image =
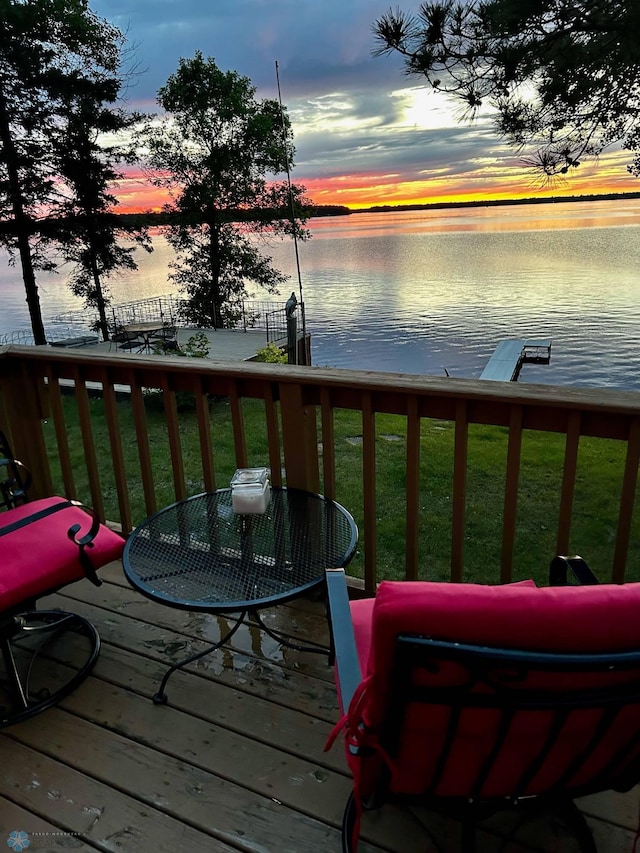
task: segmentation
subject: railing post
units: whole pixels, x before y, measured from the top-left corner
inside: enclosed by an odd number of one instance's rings
[[[48,414],[47,388],[42,377],[30,374],[26,363],[5,358],[0,371],[0,384],[2,405],[0,409],[0,418],[10,440],[13,454],[28,467],[32,475],[33,481],[30,491],[30,497],[37,498],[50,496],[53,491],[53,486],[42,426],[42,421]]]
[[[294,313],[291,316],[287,316],[286,320],[287,342],[287,355],[289,364],[297,364],[297,319]]]
[[[301,385],[284,383],[280,387],[280,396],[284,457],[287,486],[318,492],[320,487],[316,411],[314,406],[305,405]]]

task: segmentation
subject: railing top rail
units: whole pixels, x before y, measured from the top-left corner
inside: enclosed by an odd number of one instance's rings
[[[98,368],[114,368],[116,373],[134,370],[139,372],[220,376],[239,379],[271,380],[319,389],[325,387],[382,395],[434,397],[507,405],[541,406],[563,410],[575,410],[640,416],[640,396],[638,392],[607,388],[590,388],[497,382],[423,375],[415,375],[336,368],[221,361],[149,355],[109,354],[9,344],[0,347],[0,372],[4,360],[48,364],[74,364]]]

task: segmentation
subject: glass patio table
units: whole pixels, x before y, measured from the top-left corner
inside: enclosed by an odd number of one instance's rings
[[[161,321],[153,321],[151,322],[139,322],[126,324],[122,329],[130,338],[131,342],[138,345],[138,352],[151,353],[153,346],[153,341],[154,337],[161,333],[165,324]]]
[[[176,502],[146,519],[130,534],[123,553],[124,573],[133,587],[152,600],[179,609],[217,614],[238,613],[237,620],[225,636],[205,650],[169,667],[153,700],[158,704],[166,703],[165,685],[173,671],[200,658],[228,642],[250,612],[263,629],[282,644],[298,648],[267,627],[259,616],[259,610],[277,605],[323,587],[325,569],[346,566],[355,554],[358,538],[357,527],[350,513],[339,504],[320,495],[292,488],[272,488],[270,501],[264,513],[237,514],[232,507],[232,490],[228,488],[201,494]],[[303,647],[308,651],[320,651],[320,647]]]

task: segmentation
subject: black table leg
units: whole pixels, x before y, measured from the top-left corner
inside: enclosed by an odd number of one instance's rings
[[[168,680],[173,673],[184,666],[197,660],[216,650],[226,644],[236,632],[244,620],[247,611],[242,611],[233,627],[218,641],[200,652],[190,656],[175,664],[170,667],[165,674],[158,690],[152,697],[154,704],[166,704],[168,699],[165,689]]]

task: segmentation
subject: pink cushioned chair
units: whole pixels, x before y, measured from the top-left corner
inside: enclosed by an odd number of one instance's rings
[[[0,463],[0,505],[5,511],[0,513],[0,647],[3,665],[0,669],[0,728],[27,718],[53,705],[70,692],[87,676],[99,653],[100,641],[95,628],[83,617],[58,610],[35,610],[36,600],[84,577],[99,585],[96,570],[121,556],[125,541],[99,522],[91,510],[76,502],[57,497],[27,502],[28,473],[21,463],[11,458],[1,458]],[[0,434],[5,453],[9,450],[5,438]]]
[[[343,822],[343,851],[356,848],[362,807],[377,807],[387,802],[416,802],[457,815],[461,820],[461,850],[470,853],[475,849],[475,823],[506,806],[561,812],[584,853],[597,853],[590,830],[572,798],[609,789],[628,790],[640,780],[640,584],[600,585],[580,559],[555,558],[550,571],[554,582],[561,585],[538,589],[533,582],[500,586],[418,582],[382,582],[375,598],[349,602],[343,569],[327,571],[329,610],[336,653],[336,678],[343,715],[329,743],[344,728],[346,756],[354,781]],[[585,585],[567,585],[567,568],[571,568]]]

